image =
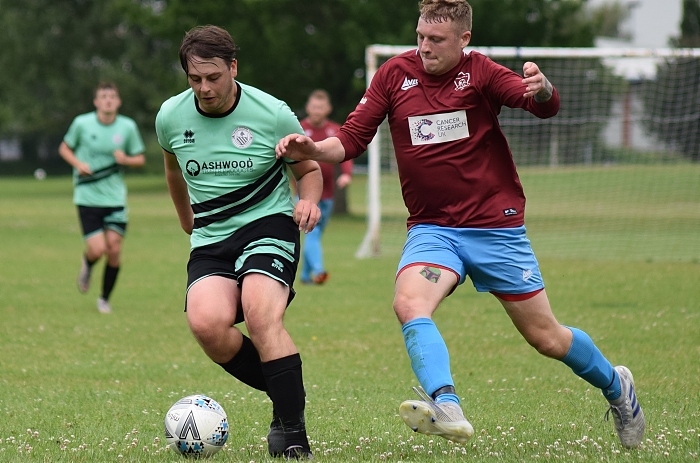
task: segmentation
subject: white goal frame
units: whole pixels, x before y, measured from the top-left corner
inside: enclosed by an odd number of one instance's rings
[[[700,57],[700,49],[646,48],[567,48],[545,47],[467,47],[464,51],[477,51],[493,59],[502,58],[517,58],[526,61],[541,58],[598,58],[614,60],[620,58],[643,58],[648,62],[650,58],[690,57],[695,58]],[[381,255],[380,237],[382,213],[380,191],[381,166],[380,149],[380,134],[384,128],[380,126],[374,139],[368,146],[367,213],[367,228],[364,238],[355,254],[355,258],[369,258]],[[416,48],[416,46],[399,46],[374,44],[365,48],[366,84],[368,88],[379,66],[379,59],[391,57]],[[629,77],[644,76],[646,69],[628,63],[625,68],[617,70]]]

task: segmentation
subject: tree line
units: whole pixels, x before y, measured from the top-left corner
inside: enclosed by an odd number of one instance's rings
[[[196,2],[185,0],[0,0],[0,140],[18,136],[27,155],[50,159],[74,116],[92,110],[93,89],[101,79],[117,82],[123,101],[122,112],[137,121],[149,147],[148,157],[159,156],[152,123],[162,101],[188,87],[178,59],[179,44],[185,32],[196,25],[215,24],[228,30],[240,48],[238,80],[259,88],[287,102],[301,117],[306,96],[315,88],[325,88],[332,96],[335,109],[332,117],[341,122],[354,107],[365,89],[364,48],[373,43],[405,45],[415,43],[415,29],[418,13],[418,0],[200,0]],[[474,16],[472,46],[553,46],[576,47],[592,46],[596,35],[625,14],[610,8],[590,11],[585,0],[471,0]],[[160,168],[160,162],[150,162],[151,168]]]

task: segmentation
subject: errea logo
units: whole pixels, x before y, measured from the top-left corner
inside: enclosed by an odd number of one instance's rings
[[[194,132],[188,129],[183,134],[184,137],[183,142],[184,143],[190,144],[195,143],[194,136]]]
[[[284,271],[283,270],[283,264],[277,259],[273,259],[273,263],[270,265],[274,268],[280,272]]]

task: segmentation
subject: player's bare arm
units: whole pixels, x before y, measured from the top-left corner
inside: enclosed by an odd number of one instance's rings
[[[127,155],[123,150],[117,149],[113,153],[116,163],[122,165],[132,167],[137,167],[145,165],[145,157],[143,153],[131,156]]]
[[[523,84],[528,86],[524,97],[526,98],[534,97],[536,102],[541,103],[549,101],[553,94],[553,86],[535,63],[531,62],[526,62],[523,67],[523,76],[524,74]]]
[[[69,164],[76,169],[79,175],[90,175],[93,173],[90,167],[87,163],[80,161],[75,155],[73,151],[65,142],[61,142],[59,149],[59,153],[62,158]]]
[[[297,134],[292,134],[286,136],[279,141],[275,149],[277,158],[284,157],[298,161],[305,160],[311,160],[335,164],[342,162],[345,156],[345,151],[340,141],[337,137],[330,137],[322,141],[315,142],[308,137]]]
[[[307,160],[288,165],[295,177],[299,196],[299,200],[295,206],[293,214],[294,221],[299,225],[299,230],[307,233],[313,230],[320,219],[321,213],[318,207],[318,203],[321,197],[323,186],[322,174],[317,162]]]
[[[174,205],[182,228],[187,234],[191,234],[194,226],[194,215],[190,203],[187,186],[176,158],[174,155],[163,150],[165,170],[166,181],[170,195]]]

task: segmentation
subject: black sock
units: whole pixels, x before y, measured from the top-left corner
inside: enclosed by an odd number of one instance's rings
[[[268,389],[262,369],[259,355],[251,340],[243,334],[243,342],[241,347],[237,354],[228,362],[219,364],[224,370],[237,379],[247,385],[262,391],[267,391]]]
[[[102,297],[103,299],[108,300],[116,282],[117,276],[121,267],[113,267],[108,264],[106,264],[103,278]]]
[[[285,447],[287,448],[293,445],[299,445],[308,450],[309,446],[306,434],[304,414],[305,404],[305,394],[302,375],[302,362],[299,353],[260,364],[268,387],[268,393],[273,403],[274,410],[279,418],[284,431]]]
[[[93,261],[91,261],[88,259],[87,254],[84,254],[84,260],[90,270],[94,264],[99,260],[99,258]]]

